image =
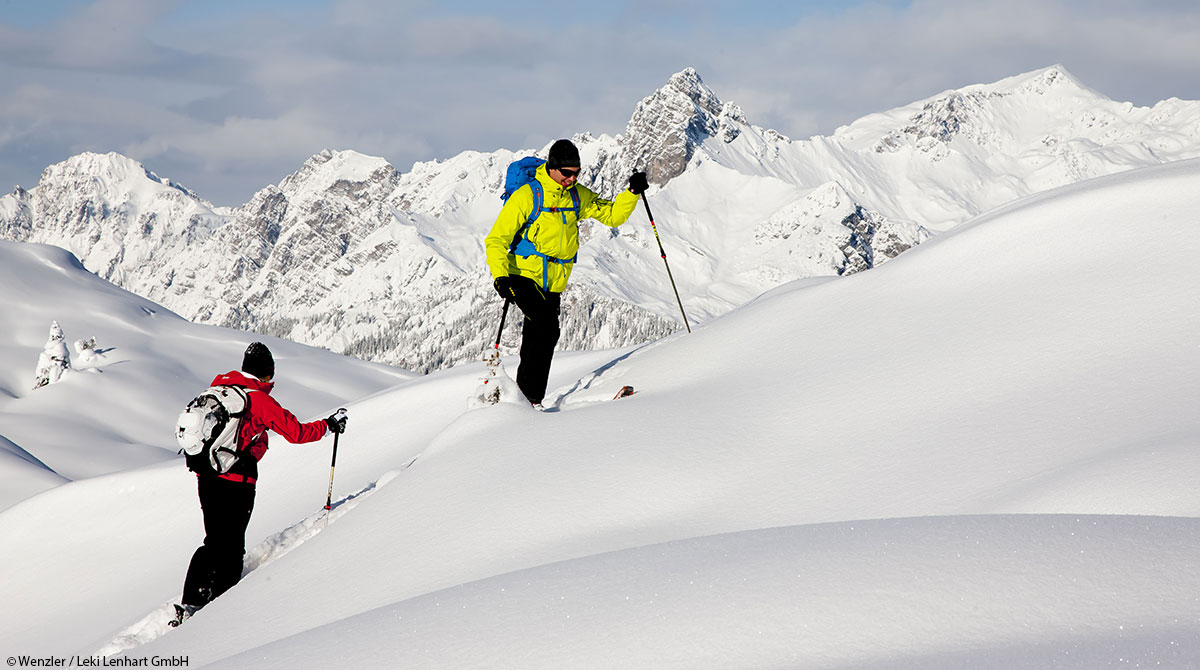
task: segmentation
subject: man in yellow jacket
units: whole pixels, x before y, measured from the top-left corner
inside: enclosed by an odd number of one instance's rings
[[[577,183],[581,165],[578,149],[569,140],[561,139],[552,144],[546,162],[536,169],[536,186],[528,184],[516,189],[507,200],[485,241],[486,259],[498,293],[504,300],[514,302],[524,314],[523,330],[517,383],[531,404],[540,407],[545,394],[553,352],[560,335],[560,295],[566,287],[579,247],[578,221],[590,218],[612,227],[623,224],[635,209],[639,196],[648,186],[646,174],[638,171],[630,177],[629,188],[610,201],[602,199],[589,189]]]

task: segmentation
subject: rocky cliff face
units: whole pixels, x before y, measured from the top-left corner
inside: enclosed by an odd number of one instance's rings
[[[651,184],[662,186],[683,173],[704,144],[710,140],[725,144],[733,142],[749,125],[740,107],[733,103],[724,103],[702,80],[694,68],[688,68],[670,77],[666,85],[638,103],[622,135],[598,149],[589,183],[607,191],[614,191],[625,186],[628,175],[637,170],[646,171]],[[574,138],[577,143],[588,144],[597,142],[590,134]]]
[[[646,170],[651,183],[661,186],[683,173],[697,149],[702,143],[720,132],[723,106],[715,94],[703,83],[695,70],[689,68],[672,76],[666,85],[638,104],[627,126],[620,145],[623,165]],[[731,139],[737,136],[734,128]]]

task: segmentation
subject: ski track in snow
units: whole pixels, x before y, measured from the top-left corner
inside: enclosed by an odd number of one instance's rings
[[[330,522],[335,522],[358,505],[363,500],[416,462],[419,455],[400,468],[390,472],[363,488],[332,503],[329,511],[322,509],[265,540],[247,552],[244,562],[242,579],[259,569],[283,557],[327,528]],[[175,597],[149,613],[142,619],[122,631],[109,642],[95,652],[95,656],[110,657],[143,645],[173,630],[167,623],[174,618],[174,605],[180,598]]]
[[[556,389],[553,393],[555,399],[548,407],[548,411],[560,411],[564,409],[610,401],[615,399],[614,394],[626,385],[636,388],[635,384],[628,384],[624,380],[627,371],[619,365],[636,354],[650,348],[660,346],[662,342],[675,339],[669,337],[662,340],[633,347],[570,384]]]

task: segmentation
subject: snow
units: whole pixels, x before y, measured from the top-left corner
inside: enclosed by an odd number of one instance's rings
[[[783,285],[697,329],[638,347],[557,356],[546,413],[512,403],[469,409],[469,399],[485,370],[479,361],[413,380],[297,345],[281,365],[280,399],[309,419],[346,405],[351,423],[339,446],[334,510],[324,517],[330,441],[297,447],[278,441],[263,461],[244,581],[173,632],[162,624],[202,530],[192,477],[170,451],[167,428],[196,381],[229,367],[239,347],[232,332],[194,326],[89,276],[66,256],[36,245],[0,244],[0,287],[18,334],[0,343],[0,434],[30,454],[56,453],[55,471],[91,471],[0,511],[0,560],[11,577],[0,582],[0,648],[7,655],[187,657],[189,667],[589,668],[594,667],[1014,668],[1195,667],[1200,663],[1200,499],[1194,493],[1200,466],[1200,315],[1200,277],[1192,258],[1199,245],[1200,160],[1128,171],[1028,197],[962,225],[866,273]],[[69,338],[93,335],[128,361],[29,394],[8,380],[26,377],[53,317]],[[48,446],[48,413],[86,396],[94,407],[87,423],[69,422],[59,436],[117,451],[134,404],[151,427],[117,467],[94,468],[81,451]],[[342,371],[359,382],[330,389],[317,383]],[[0,473],[37,464],[0,459]],[[625,383],[639,389],[634,397],[610,400]],[[221,351],[180,345],[193,338]]]

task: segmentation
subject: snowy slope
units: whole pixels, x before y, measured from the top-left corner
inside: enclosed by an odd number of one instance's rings
[[[1199,246],[1200,162],[1189,161],[1112,176],[1028,198],[962,226],[871,272],[829,281],[788,284],[696,330],[635,349],[563,358],[554,370],[555,407],[545,414],[509,403],[467,412],[465,402],[480,372],[478,364],[447,370],[350,404],[352,423],[338,458],[338,507],[325,528],[319,509],[326,482],[328,449],[278,448],[267,456],[250,536],[252,569],[242,583],[176,631],[159,636],[151,613],[177,596],[187,558],[201,535],[193,491],[179,463],[163,463],[63,485],[0,514],[0,562],[30,579],[0,583],[0,600],[29,604],[1,615],[0,648],[61,655],[127,649],[131,659],[184,654],[192,667],[762,667],[1094,668],[1128,663],[1185,669],[1200,664],[1200,528],[1198,517],[1200,318],[1194,312],[1200,280],[1190,255]],[[608,400],[623,383],[640,388],[630,399]]]
[[[6,484],[0,492],[0,509],[56,484],[153,463],[178,460],[169,429],[176,413],[217,374],[240,367],[242,352],[252,339],[263,339],[272,350],[279,365],[278,398],[308,420],[344,401],[409,380],[415,375],[274,338],[262,338],[239,331],[193,324],[162,307],[119,288],[86,271],[72,254],[53,246],[0,242],[0,310],[5,316],[5,337],[0,340],[0,476]],[[52,321],[60,323],[68,343],[95,336],[100,356],[88,364],[75,358],[75,368],[59,383],[33,390],[35,365]]]
[[[616,194],[634,169],[647,169],[655,186],[647,195],[690,321],[701,323],[795,278],[849,274],[882,264],[922,241],[985,211],[1042,190],[1128,169],[1200,156],[1200,102],[1171,99],[1146,108],[1111,100],[1083,85],[1058,65],[988,84],[967,86],[855,121],[826,137],[794,140],[755,125],[737,104],[723,101],[688,67],[638,103],[620,136],[576,135],[585,166],[581,180],[605,196]],[[38,186],[0,197],[0,238],[62,245],[76,253],[90,270],[196,321],[263,332],[418,371],[437,369],[475,358],[475,339],[497,323],[500,313],[483,264],[482,241],[498,213],[505,168],[513,158],[545,151],[552,138],[541,149],[474,151],[397,170],[385,160],[353,151],[321,151],[277,185],[267,186],[236,210],[220,210],[122,156],[85,154],[48,168]],[[585,225],[583,245],[567,297],[563,349],[603,349],[651,341],[679,329],[683,323],[644,210],[614,233],[601,225]]]
[[[1194,518],[1016,515],[918,518],[796,526],[719,535],[592,556],[503,575],[421,596],[253,649],[208,667],[235,668],[321,667],[326,663],[388,663],[407,668],[763,668],[996,668],[1195,667],[1200,648],[1196,627],[1194,556],[1200,529]],[[197,637],[174,649],[191,649]]]

